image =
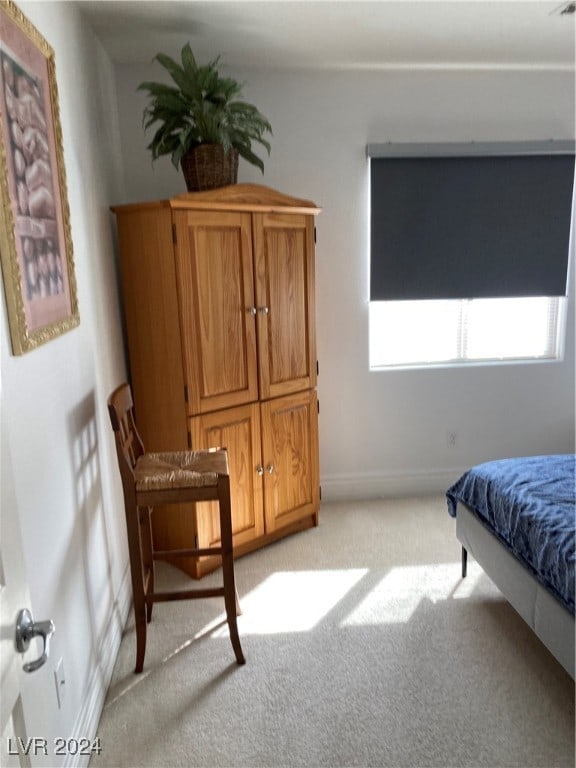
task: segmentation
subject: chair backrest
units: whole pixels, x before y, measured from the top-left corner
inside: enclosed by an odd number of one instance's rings
[[[108,397],[108,408],[111,422],[115,437],[119,465],[125,496],[128,491],[132,496],[134,485],[134,469],[137,460],[145,451],[143,443],[135,424],[132,393],[128,383],[123,383]]]

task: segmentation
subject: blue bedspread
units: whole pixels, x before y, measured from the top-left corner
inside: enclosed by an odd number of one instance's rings
[[[449,513],[455,518],[457,502],[461,502],[471,509],[480,519],[533,573],[539,581],[573,613],[575,612],[575,551],[576,457],[571,454],[497,460],[478,465],[467,471],[446,493]]]

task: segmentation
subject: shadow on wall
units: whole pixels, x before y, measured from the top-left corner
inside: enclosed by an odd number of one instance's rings
[[[75,520],[62,566],[58,594],[63,596],[66,605],[66,594],[80,589],[79,580],[81,579],[88,626],[83,634],[90,639],[90,658],[103,674],[107,664],[106,659],[101,658],[102,649],[106,647],[105,636],[112,620],[122,627],[123,618],[118,602],[114,597],[111,575],[111,547],[104,513],[102,493],[102,478],[98,451],[99,443],[95,407],[95,394],[93,390],[71,410],[68,417],[69,442],[74,480]],[[114,617],[108,616],[109,606],[113,606]],[[78,605],[77,597],[71,604]],[[82,617],[78,615],[77,620],[82,621]]]

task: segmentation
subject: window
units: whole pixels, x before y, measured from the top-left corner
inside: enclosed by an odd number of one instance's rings
[[[370,368],[421,366],[521,360],[553,360],[561,358],[564,332],[575,164],[574,141],[466,144],[407,144],[369,145],[367,149],[370,165]]]
[[[371,369],[394,367],[415,367],[457,364],[468,364],[492,361],[553,360],[561,357],[566,301],[564,297],[524,297],[487,299],[391,301],[371,301],[369,307],[370,342],[369,349]]]

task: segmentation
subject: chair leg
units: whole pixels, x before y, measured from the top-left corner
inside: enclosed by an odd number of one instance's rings
[[[465,578],[467,574],[467,551],[462,545],[462,555],[461,559],[462,563],[462,578]]]
[[[146,608],[142,595],[137,599],[135,595],[134,600],[135,626],[136,628],[136,642],[137,646],[136,653],[136,658],[135,673],[141,673],[143,669],[146,646],[147,625],[146,616]]]
[[[153,546],[153,540],[151,520],[152,508],[149,507],[142,511],[143,516],[140,529],[141,533],[142,553],[145,577],[146,593],[151,595],[154,591],[154,580],[155,576]],[[153,603],[149,602],[146,607],[146,614],[147,622],[150,623],[152,618]]]
[[[126,516],[130,565],[133,595],[136,637],[136,660],[135,673],[141,672],[143,668],[146,645],[146,632],[147,628],[146,615],[145,588],[142,554],[141,528],[139,518],[139,509],[135,504],[126,510]]]
[[[231,641],[238,665],[246,664],[241,646],[237,624],[237,614],[239,606],[235,584],[232,536],[229,476],[220,476],[218,480],[219,494],[220,527],[222,551],[222,565],[224,592],[224,600]]]
[[[223,557],[223,565],[225,596],[225,605],[231,641],[238,665],[245,665],[245,658],[243,654],[238,631],[235,589],[230,587],[230,579],[233,578],[233,564],[231,556]],[[225,575],[228,570],[228,576]]]
[[[130,554],[132,576],[133,596],[136,637],[136,658],[135,673],[140,673],[143,668],[146,646],[147,622],[146,620],[147,616],[144,587],[144,576],[141,562],[137,562],[132,552]]]

